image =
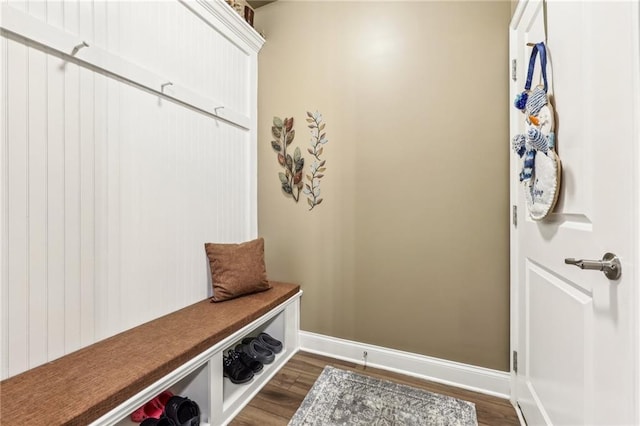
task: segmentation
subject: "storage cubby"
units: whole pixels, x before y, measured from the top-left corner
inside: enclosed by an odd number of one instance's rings
[[[138,425],[130,420],[130,413],[166,389],[170,390],[173,394],[186,397],[196,402],[201,409],[201,425],[225,425],[235,417],[239,412],[284,365],[295,354],[299,346],[298,336],[299,330],[299,300],[301,293],[298,294],[232,334],[170,374],[164,377],[123,404],[116,411],[120,414],[114,414],[111,418],[120,419],[114,423],[99,422],[95,424],[115,424],[119,426],[130,426]],[[283,350],[277,354],[273,363],[265,365],[260,373],[256,374],[250,382],[238,385],[223,377],[223,354],[240,343],[244,337],[255,337],[262,331],[283,342]]]
[[[170,391],[175,395],[186,397],[196,402],[201,410],[201,425],[209,424],[211,413],[211,404],[210,385],[211,381],[210,364],[207,362],[185,377],[165,389]],[[132,426],[139,424],[130,420],[130,416],[128,415],[116,424],[119,426]],[[141,407],[146,401],[139,405]]]
[[[256,337],[259,333],[264,332],[281,341],[283,345],[283,350],[275,356],[274,362],[270,364],[265,364],[262,371],[254,376],[250,382],[243,384],[234,384],[227,377],[222,380],[223,397],[222,401],[221,424],[225,424],[233,418],[285,364],[293,355],[298,347],[298,302],[290,305],[272,317],[257,323],[236,339],[230,345],[226,346],[224,352],[240,343],[244,337]]]
[[[284,311],[264,324],[258,327],[225,349],[225,354],[229,348],[234,348],[245,337],[257,336],[260,332],[265,332],[283,343],[283,350],[278,354],[276,354],[274,362],[270,364],[265,364],[261,372],[257,373],[250,382],[242,384],[234,384],[227,377],[223,381],[223,413],[231,412],[239,400],[243,401],[246,393],[250,393],[254,390],[256,386],[261,387],[266,383],[266,381],[278,371],[282,365],[282,360],[287,358],[288,349],[284,331],[285,326],[284,315]]]

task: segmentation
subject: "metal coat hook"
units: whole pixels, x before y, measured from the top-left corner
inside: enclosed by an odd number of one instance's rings
[[[164,89],[166,86],[170,86],[174,84],[171,82],[167,82],[163,84],[161,84],[161,91],[164,91]]]
[[[81,49],[85,47],[89,47],[89,45],[86,41],[82,41],[82,43],[75,46],[73,49],[71,54],[74,55]]]

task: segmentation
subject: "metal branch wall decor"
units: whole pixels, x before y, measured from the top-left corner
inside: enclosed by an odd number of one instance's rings
[[[284,172],[278,172],[281,188],[285,196],[290,197],[297,203],[299,199],[301,190],[306,196],[310,211],[321,204],[323,200],[320,196],[320,184],[326,170],[326,161],[321,158],[324,150],[324,146],[328,141],[324,130],[326,126],[321,113],[317,112],[307,112],[307,123],[311,133],[310,148],[306,151],[313,156],[313,161],[306,175],[307,184],[302,181],[303,172],[305,161],[301,154],[300,147],[295,147],[291,156],[291,145],[295,138],[294,121],[293,117],[282,119],[276,116],[273,117],[272,133],[273,139],[271,143],[272,147],[277,154],[278,163],[284,168]]]
[[[305,176],[310,183],[305,184],[304,194],[309,198],[307,200],[311,210],[316,206],[320,204],[323,200],[320,196],[320,181],[324,176],[326,160],[320,158],[324,149],[323,145],[327,143],[326,133],[322,133],[326,125],[323,121],[322,115],[316,111],[315,113],[307,112],[308,118],[305,120],[308,122],[312,137],[310,143],[312,147],[307,150],[315,158],[310,168],[310,173]]]
[[[279,172],[279,177],[282,189],[285,194],[291,195],[296,203],[299,199],[299,194],[303,185],[302,180],[302,172],[304,164],[304,158],[301,157],[301,153],[299,148],[295,148],[293,157],[287,152],[287,148],[291,145],[295,137],[295,131],[293,128],[294,118],[285,118],[284,121],[278,117],[273,118],[272,134],[275,139],[271,143],[273,148],[277,153],[278,162],[285,170],[285,172]]]

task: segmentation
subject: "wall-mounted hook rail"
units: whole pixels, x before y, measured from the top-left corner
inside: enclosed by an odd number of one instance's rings
[[[166,79],[170,76],[157,74],[97,45],[69,34],[58,28],[48,24],[7,4],[0,2],[0,29],[19,36],[67,56],[73,56],[78,65],[94,67],[109,76],[125,80],[138,87],[144,88],[156,93],[170,84],[174,90],[162,95],[185,106],[218,118],[226,122],[247,130],[252,129],[252,121],[243,108],[240,112],[234,107],[226,106],[222,109],[220,100],[211,98],[208,94],[200,93]],[[75,56],[81,49],[92,48],[82,55]],[[70,52],[69,46],[75,46]]]
[[[166,86],[170,86],[174,84],[173,83],[169,81],[170,82],[168,82],[161,84],[161,91],[164,91],[164,89]]]
[[[71,55],[75,55],[79,50],[85,47],[89,47],[89,45],[86,41],[82,41],[82,43],[75,46],[72,51],[71,54]]]

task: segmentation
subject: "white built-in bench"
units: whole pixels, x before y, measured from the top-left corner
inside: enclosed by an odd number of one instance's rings
[[[301,292],[298,285],[273,282],[270,290],[215,304],[205,300],[134,328],[0,382],[0,424],[14,425],[130,425],[129,414],[164,390],[169,389],[175,394],[186,396],[197,402],[201,410],[203,424],[220,425],[228,423],[295,353],[299,347],[299,303]],[[283,342],[283,352],[248,384],[236,385],[223,378],[222,361],[223,352],[232,347],[244,337],[264,331]]]

